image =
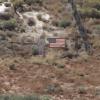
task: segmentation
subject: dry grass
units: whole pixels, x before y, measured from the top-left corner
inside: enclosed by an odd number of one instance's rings
[[[47,57],[37,56],[33,56],[28,58],[24,58],[19,56],[20,57],[9,57],[2,59],[4,58],[0,58],[0,64],[1,66],[0,67],[3,68],[7,68],[8,65],[8,67],[12,65],[18,66],[17,65],[28,63],[31,64],[35,65],[33,64],[42,65],[47,65],[60,67],[64,67],[66,64],[66,60],[64,59],[60,59],[59,56],[60,52],[61,51],[57,52],[53,50],[52,50],[50,51],[49,51],[47,55],[45,56]]]
[[[92,39],[93,43],[93,47],[96,48],[100,48],[100,37],[98,36],[99,37],[94,37],[93,41]]]
[[[49,51],[47,55],[45,55],[47,56],[43,58],[42,56],[32,56],[28,61],[35,64],[39,64],[43,65],[44,64],[45,65],[58,66],[58,67],[63,66],[65,65],[66,61],[65,59],[61,59],[58,57],[60,53],[59,53],[55,51],[51,51],[53,50]]]

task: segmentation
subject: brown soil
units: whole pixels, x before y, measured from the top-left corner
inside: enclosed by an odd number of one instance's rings
[[[78,61],[66,60],[66,66],[63,68],[59,68],[55,66],[44,65],[34,64],[26,59],[22,60],[24,59],[19,57],[18,58],[7,58],[0,61],[0,93],[3,94],[29,94],[36,93],[41,94],[60,95],[58,96],[63,95],[65,99],[66,98],[65,100],[74,100],[74,98],[80,98],[82,97],[84,99],[76,99],[79,100],[100,100],[100,99],[96,93],[96,89],[98,89],[99,91],[99,95],[100,97],[100,57],[92,57],[88,60],[82,61]],[[61,89],[60,89],[55,92],[50,92],[50,93],[46,91],[48,86],[54,84],[58,85]],[[82,90],[80,89],[82,86]],[[59,99],[61,100],[63,100],[64,99]],[[80,92],[81,90],[82,92],[82,93]],[[59,100],[58,99],[54,99],[57,100]],[[13,61],[11,60],[13,59]]]

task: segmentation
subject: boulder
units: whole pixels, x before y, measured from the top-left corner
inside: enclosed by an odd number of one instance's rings
[[[7,19],[13,15],[14,11],[14,9],[12,3],[8,2],[3,2],[5,3],[1,3],[0,8],[0,18],[4,18]]]
[[[50,15],[48,14],[43,14],[41,17],[41,18],[44,22],[48,22],[50,19]]]

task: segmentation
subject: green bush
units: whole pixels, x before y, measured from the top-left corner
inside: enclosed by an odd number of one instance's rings
[[[87,92],[84,86],[80,86],[78,90],[78,93],[81,94],[86,94]]]
[[[9,13],[5,13],[7,14],[0,14],[0,19],[3,20],[8,20],[13,16]]]
[[[34,55],[38,55],[39,54],[38,50],[38,46],[37,45],[33,45],[32,50],[32,54]]]
[[[17,23],[15,19],[11,19],[6,21],[5,20],[1,20],[0,23],[0,29],[5,30],[6,29],[10,30],[14,30],[17,25]]]
[[[24,2],[30,5],[36,3],[37,3],[41,4],[42,2],[42,0],[24,0]]]
[[[91,3],[92,4],[97,3],[95,4],[99,3],[100,5],[100,0],[86,0],[87,3]]]
[[[100,30],[100,23],[99,25],[95,25],[95,28],[98,30]]]
[[[53,20],[52,23],[52,25],[58,27],[59,23],[57,20]]]
[[[18,7],[21,6],[24,2],[24,0],[11,0],[11,1],[16,9]]]
[[[41,99],[42,100],[51,100],[49,96],[44,96],[40,97]]]
[[[40,14],[38,15],[37,16],[38,20],[40,20],[41,22],[42,19]]]
[[[25,100],[40,100],[40,97],[36,95],[32,95],[34,96],[26,96],[22,99]]]
[[[50,100],[50,97],[46,96],[40,96],[36,95],[24,96],[9,96],[3,95],[5,96],[0,96],[0,100]]]
[[[71,22],[67,20],[63,20],[59,21],[55,20],[51,23],[55,26],[58,27],[66,28],[66,27],[71,25]]]
[[[66,20],[61,20],[58,24],[59,27],[67,28],[66,27],[71,25],[71,22]]]
[[[80,8],[79,11],[82,17],[89,17],[96,18],[100,18],[100,11],[94,8],[86,7],[87,8],[83,7],[85,8]]]
[[[8,1],[6,0],[0,0],[1,3],[4,2]]]

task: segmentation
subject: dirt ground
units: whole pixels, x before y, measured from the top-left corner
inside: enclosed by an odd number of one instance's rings
[[[1,59],[0,60],[0,93],[3,94],[30,94],[34,93],[46,95],[52,95],[54,98],[54,100],[100,100],[100,56],[96,57],[96,55],[93,56],[92,55],[89,59],[81,60],[70,60],[66,59],[66,64],[64,67],[60,67],[42,64],[32,62],[32,60],[30,57],[31,60],[27,59],[28,58],[16,57],[12,58],[12,57]]]

